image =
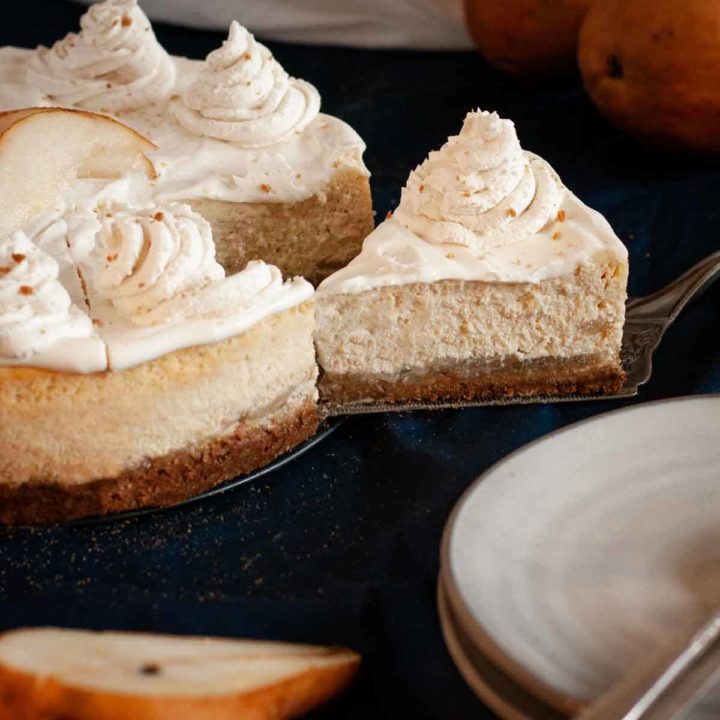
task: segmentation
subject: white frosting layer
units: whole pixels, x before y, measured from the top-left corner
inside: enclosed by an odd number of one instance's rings
[[[205,67],[179,100],[174,103],[173,110],[180,123],[193,134],[230,141],[241,147],[265,147],[285,139],[293,133],[301,132],[318,114],[320,106],[320,95],[309,83],[289,77],[267,48],[256,41],[248,31],[233,20],[227,38],[222,47],[208,54]]]
[[[157,181],[145,191],[139,186],[148,184],[145,178],[137,176],[134,191],[136,195],[142,192],[159,201],[180,201],[206,198],[231,202],[298,202],[322,192],[338,167],[353,167],[363,174],[368,174],[361,157],[366,147],[358,134],[348,125],[337,118],[320,113],[300,132],[293,132],[273,145],[261,148],[249,148],[187,131],[174,117],[168,101],[160,101],[137,108],[114,113],[119,119],[153,140],[159,149],[150,156],[159,174]],[[34,51],[18,48],[1,48],[0,53],[0,110],[31,106],[55,105],[47,95],[27,85],[25,68]],[[172,58],[176,69],[176,82],[172,94],[176,96],[186,92],[204,66],[204,62],[183,58]]]
[[[228,38],[220,49],[210,53],[205,63],[177,58],[178,80],[171,103],[157,103],[135,111],[120,114],[119,118],[152,139],[159,148],[150,155],[159,175],[154,187],[154,197],[160,201],[210,199],[231,202],[298,202],[323,192],[338,167],[353,167],[363,174],[368,174],[361,158],[366,145],[350,126],[335,117],[319,113],[320,98],[314,87],[302,81],[290,78],[265,47],[237,23],[233,23]]]
[[[98,338],[90,318],[86,313],[72,303],[70,296],[58,279],[59,268],[55,260],[36,246],[23,232],[19,231],[0,243],[0,364],[8,366],[30,365],[77,372],[95,372],[106,368],[106,358],[103,344]]]
[[[147,18],[137,5],[136,0],[106,0],[92,5],[81,19],[81,32],[69,34],[49,48],[39,47],[27,63],[26,82],[46,95],[53,104],[79,107],[91,110],[110,112],[136,108],[169,96],[175,84],[175,64],[158,42]]]
[[[57,217],[56,213],[49,212],[36,217],[25,227],[24,232],[38,248],[49,255],[58,264],[58,280],[68,293],[73,303],[79,307],[86,308],[85,293],[70,250],[67,245],[68,229],[68,223],[63,216]]]
[[[512,123],[489,113],[469,112],[460,135],[449,139],[440,151],[434,152],[410,176],[397,211],[365,239],[361,253],[349,265],[327,278],[318,289],[318,293],[358,293],[375,287],[450,279],[495,282],[538,282],[572,273],[578,265],[596,258],[626,262],[627,251],[603,216],[585,205],[564,187],[546,161],[521,150]]]
[[[151,137],[159,148],[150,156],[159,172],[154,191],[158,201],[189,200],[206,198],[231,202],[299,202],[324,191],[337,167],[355,167],[360,172],[367,174],[361,158],[364,147],[362,140],[349,125],[334,117],[320,114],[301,134],[294,134],[271,148],[259,149],[246,149],[211,138],[195,136],[182,129],[177,123],[165,123],[154,129],[135,119],[128,119],[137,129]]]
[[[95,246],[95,237],[101,226],[97,213],[118,205],[130,207],[150,207],[153,201],[150,185],[146,182],[144,173],[137,172],[112,181],[93,179],[77,180],[55,206],[32,219],[24,229],[33,242],[55,259],[60,267],[60,281],[70,294],[74,302],[79,305],[86,305],[86,294],[79,277],[77,266],[87,263],[90,254]]]
[[[152,188],[152,198],[159,201],[210,199],[232,202],[297,202],[322,192],[338,167],[350,166],[367,175],[362,157],[366,145],[351,127],[333,116],[319,114],[320,98],[314,86],[289,76],[261,43],[237,23],[232,23],[227,41],[204,61],[170,58],[157,42],[147,19],[133,0],[110,0],[92,5],[81,21],[81,33],[71,34],[51,47],[34,51],[17,48],[0,48],[0,109],[49,105],[76,106],[107,111],[152,139],[160,147],[151,157],[160,176]],[[138,185],[148,182],[137,177]]]
[[[52,104],[46,94],[40,89],[28,84],[26,76],[26,70],[29,59],[33,56],[33,51],[28,49],[8,46],[0,48],[0,111],[20,108],[52,106]]]
[[[626,258],[626,251],[604,218],[567,192],[561,206],[566,214],[565,222],[552,223],[548,229],[511,245],[495,248],[479,256],[459,245],[428,243],[394,219],[384,221],[366,238],[361,253],[345,267],[324,280],[318,288],[317,293],[356,293],[378,287],[418,282],[434,282],[440,280],[462,280],[490,282],[538,282],[572,273],[577,265],[597,257],[615,258],[622,261]],[[562,236],[555,241],[552,236],[559,231]]]

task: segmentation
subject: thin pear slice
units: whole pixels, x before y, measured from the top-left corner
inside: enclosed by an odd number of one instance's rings
[[[0,113],[0,238],[22,227],[32,216],[50,208],[76,178],[114,179],[132,171],[142,171],[150,177],[154,177],[154,169],[146,153],[156,148],[153,143],[132,129],[109,117],[87,111],[53,108],[31,108]]]
[[[0,716],[22,720],[44,720],[49,717],[82,720],[233,720],[281,720],[297,716],[321,704],[344,689],[358,669],[360,657],[346,649],[269,642],[124,633],[39,628],[18,630],[0,635]]]

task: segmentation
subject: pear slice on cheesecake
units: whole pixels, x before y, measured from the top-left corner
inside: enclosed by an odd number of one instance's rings
[[[63,718],[78,720],[274,720],[297,717],[342,692],[357,671],[361,657],[348,649],[243,640],[39,628],[12,631],[0,636],[0,716],[28,720]]]
[[[135,131],[110,117],[86,111],[55,108],[31,108],[0,113],[0,238],[5,237],[22,226],[34,215],[52,206],[72,182],[79,178],[113,179],[134,171],[140,171],[152,178],[156,172],[146,153],[156,148],[153,143]]]

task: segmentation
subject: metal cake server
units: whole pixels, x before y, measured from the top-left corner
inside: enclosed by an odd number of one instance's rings
[[[646,297],[629,299],[626,306],[626,317],[621,354],[627,377],[625,384],[621,392],[621,396],[632,396],[637,394],[638,388],[649,380],[652,372],[652,356],[667,329],[674,321],[686,305],[712,284],[720,275],[720,250],[702,260],[674,281],[659,291]]]
[[[693,716],[701,703],[711,693],[715,693],[720,682],[720,612],[716,612],[702,628],[673,646],[662,651],[659,655],[640,665],[616,686],[612,688],[580,716],[576,720],[677,720]],[[706,709],[700,713],[701,717],[709,717]]]
[[[664,288],[648,296],[628,299],[621,354],[622,361],[627,375],[624,385],[617,393],[601,395],[540,395],[472,401],[404,403],[353,403],[324,408],[324,415],[344,415],[440,408],[452,408],[502,405],[564,402],[629,398],[637,395],[639,388],[649,380],[652,372],[652,357],[666,331],[687,304],[720,277],[720,250],[706,257]]]

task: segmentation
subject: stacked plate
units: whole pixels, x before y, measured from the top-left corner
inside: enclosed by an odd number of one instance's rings
[[[479,478],[460,499],[445,528],[438,588],[438,605],[445,641],[460,672],[478,696],[500,716],[507,719],[554,720],[572,716],[603,693],[640,662],[691,629],[720,606],[720,396],[700,396],[640,405],[609,413],[556,432],[512,454]],[[720,718],[720,695],[707,703],[694,717]]]

